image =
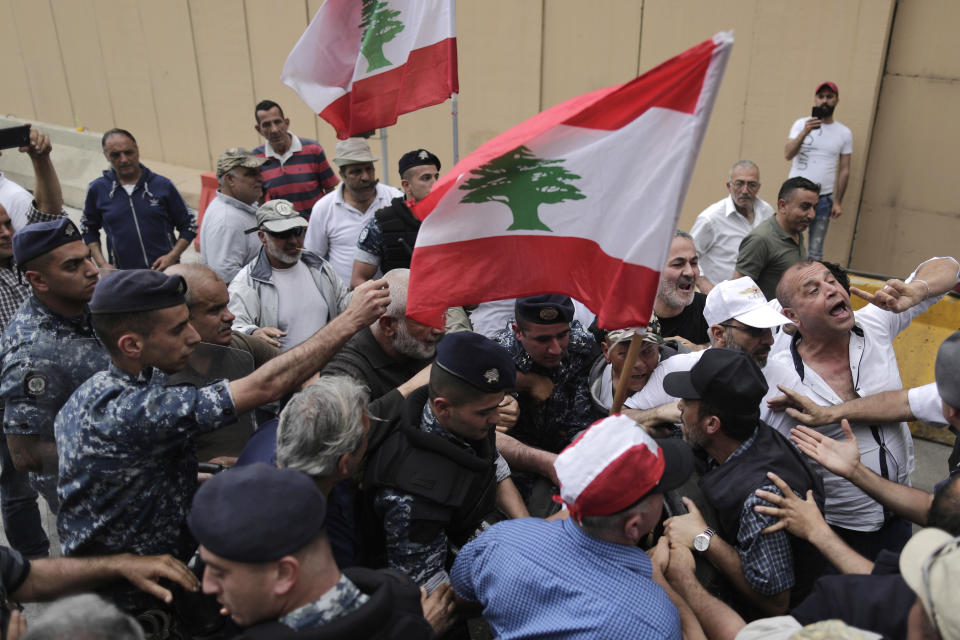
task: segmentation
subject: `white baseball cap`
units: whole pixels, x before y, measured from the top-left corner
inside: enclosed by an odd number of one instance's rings
[[[770,307],[763,293],[750,277],[742,277],[735,280],[728,280],[718,283],[710,292],[707,297],[703,314],[709,326],[720,324],[730,319],[734,319],[748,326],[758,328],[769,328],[791,323],[787,317]]]

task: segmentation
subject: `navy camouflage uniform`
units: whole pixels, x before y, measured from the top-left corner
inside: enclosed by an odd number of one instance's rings
[[[107,370],[96,374],[76,391],[57,416],[55,428],[59,460],[59,493],[61,505],[57,526],[64,555],[89,556],[130,552],[140,555],[168,553],[185,560],[196,547],[184,525],[197,484],[197,460],[191,438],[194,434],[212,430],[236,421],[236,413],[226,378],[200,388],[190,385],[167,386],[168,376],[157,368],[146,369],[137,377],[111,364]],[[102,592],[123,608],[133,610],[159,605],[158,601],[125,586],[120,590]]]
[[[369,600],[369,596],[363,593],[345,574],[341,574],[340,580],[329,590],[316,600],[298,608],[281,617],[279,622],[295,630],[307,629],[321,626],[357,610]]]
[[[448,540],[446,532],[442,530],[434,539],[425,543],[414,542],[410,538],[412,520],[411,510],[414,499],[412,495],[389,488],[381,488],[375,497],[375,509],[383,519],[388,566],[401,572],[421,586],[437,573],[443,582],[450,582],[445,570],[447,556]],[[469,444],[448,431],[439,423],[428,401],[423,407],[420,429],[426,433],[442,436],[469,451],[473,451]],[[498,451],[495,457],[497,484],[510,477],[510,467]]]
[[[558,367],[548,370],[535,363],[517,339],[512,326],[516,321],[511,319],[506,328],[497,332],[492,338],[510,352],[518,372],[540,374],[550,378],[554,385],[553,393],[544,403],[535,403],[520,397],[520,412],[518,422],[509,432],[511,436],[528,445],[558,453],[581,431],[603,416],[597,414],[593,406],[589,386],[589,377],[592,364],[601,353],[593,336],[583,328],[578,320],[571,321],[568,350]]]
[[[383,233],[381,227],[374,216],[364,226],[358,238],[356,259],[367,264],[374,264],[379,265],[383,255]]]
[[[7,325],[0,342],[0,396],[4,403],[3,426],[5,434],[37,436],[54,441],[54,423],[57,413],[76,389],[94,374],[107,368],[109,364],[109,356],[93,331],[89,312],[85,310],[80,318],[61,316],[32,295],[24,301],[17,313]],[[56,468],[44,471],[42,482],[56,483]]]

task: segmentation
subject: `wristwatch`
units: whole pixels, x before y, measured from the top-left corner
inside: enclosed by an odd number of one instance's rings
[[[712,528],[708,527],[705,531],[699,534],[694,539],[693,544],[695,551],[702,553],[708,550],[712,538],[715,534],[715,532]]]

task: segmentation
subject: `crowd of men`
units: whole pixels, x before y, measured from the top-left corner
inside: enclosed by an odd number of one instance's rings
[[[110,169],[90,184],[79,229],[66,217],[47,137],[34,129],[27,147],[37,182],[32,197],[0,177],[0,399],[3,403],[0,492],[8,548],[0,547],[0,587],[6,602],[48,599],[85,590],[99,594],[65,599],[29,628],[20,613],[2,608],[6,637],[54,637],[63,632],[113,638],[468,638],[492,632],[496,638],[960,638],[960,613],[949,585],[960,578],[960,446],[934,495],[910,487],[915,452],[906,419],[960,428],[960,331],[950,336],[936,352],[936,382],[904,391],[893,349],[893,338],[957,284],[960,264],[951,257],[932,258],[872,294],[850,287],[842,267],[820,260],[827,223],[841,213],[852,148],[848,130],[832,119],[839,89],[827,81],[816,88],[814,117],[796,121],[785,150],[793,165],[772,206],[759,198],[760,168],[748,159],[732,164],[725,198],[702,211],[689,234],[678,229],[671,240],[648,327],[599,327],[582,304],[554,292],[448,312],[445,328],[428,327],[405,316],[411,259],[420,223],[411,210],[440,177],[440,159],[423,148],[400,157],[400,190],[379,183],[368,143],[360,137],[338,142],[332,168],[319,144],[291,133],[280,105],[265,99],[253,109],[263,147],[226,149],[217,162],[218,191],[199,229],[201,265],[178,263],[197,231],[192,213],[170,181],[142,166],[133,134],[114,128],[101,141]],[[36,504],[40,494],[56,515],[62,557],[52,558]],[[620,386],[628,396],[621,412],[610,415]],[[851,293],[869,303],[854,314]]]

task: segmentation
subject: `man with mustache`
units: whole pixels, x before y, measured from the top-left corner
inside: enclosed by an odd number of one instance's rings
[[[838,89],[835,83],[827,81],[820,84],[815,91],[814,109],[820,117],[800,118],[792,125],[785,148],[785,159],[793,162],[788,178],[801,176],[821,185],[815,220],[810,226],[809,243],[809,256],[815,260],[821,260],[823,256],[823,245],[830,219],[839,217],[842,212],[841,204],[848,182],[852,149],[852,134],[849,128],[834,119],[833,114],[838,101]]]
[[[740,160],[731,168],[726,186],[730,195],[711,205],[699,214],[691,231],[700,259],[701,276],[697,280],[697,285],[701,292],[708,294],[715,284],[731,278],[734,271],[739,245],[745,235],[774,214],[773,208],[765,201],[757,197],[760,186],[759,168],[749,160]]]
[[[372,155],[368,143],[363,138],[350,138],[337,143],[335,162],[340,169],[341,186],[317,201],[311,212],[304,247],[331,263],[343,282],[350,284],[358,239],[363,228],[381,208],[390,206],[392,199],[405,196],[401,190],[378,183],[374,162],[378,159]]]
[[[275,101],[263,100],[255,106],[256,131],[265,138],[265,144],[254,149],[252,153],[266,160],[261,168],[264,189],[269,199],[285,199],[293,203],[295,209],[305,217],[309,217],[313,205],[325,194],[336,188],[338,181],[328,162],[323,149],[315,140],[298,137],[289,131],[290,119],[285,117],[282,109]]]
[[[785,181],[778,192],[777,213],[748,234],[740,244],[734,278],[748,276],[757,284],[767,299],[775,298],[777,285],[784,272],[792,265],[807,258],[803,232],[811,223],[814,218],[821,186],[801,177],[794,177]]]
[[[301,343],[345,309],[348,297],[347,288],[330,263],[314,254],[303,250],[304,234],[308,223],[287,200],[272,200],[257,209],[257,226],[246,231],[250,233],[256,231],[263,246],[258,256],[241,270],[230,284],[229,310],[234,316],[233,329],[254,335],[285,351]]]
[[[654,310],[661,323],[662,336],[668,341],[675,341],[692,350],[703,349],[709,339],[707,323],[703,320],[703,311],[706,297],[704,293],[695,292],[695,286],[700,274],[698,252],[691,235],[678,229],[672,239],[666,264],[662,270],[654,306]]]

